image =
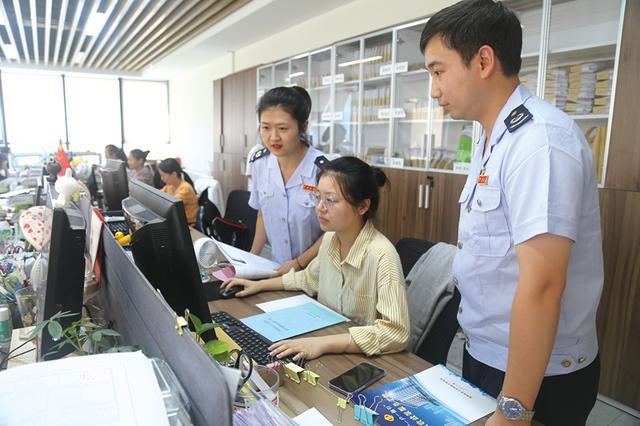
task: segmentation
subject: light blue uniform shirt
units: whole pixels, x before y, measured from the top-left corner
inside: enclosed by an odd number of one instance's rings
[[[552,353],[545,375],[550,376],[570,373],[587,366],[594,360],[598,352],[595,321],[597,308],[603,285],[603,267],[599,204],[592,155],[580,129],[567,115],[530,93],[521,84],[510,97],[498,116],[483,158],[484,135],[477,144],[467,180],[460,199],[459,243],[452,270],[462,297],[458,317],[467,339],[467,349],[474,358],[492,367],[505,371],[507,366],[509,329],[512,303],[519,279],[519,267],[514,246],[541,234],[548,233],[569,238],[574,242],[569,262],[557,334]],[[533,117],[511,133],[504,121],[508,118],[516,124],[527,116],[510,115],[512,111],[523,104]],[[484,167],[488,182],[483,185],[476,182]]]
[[[268,240],[272,248],[272,259],[276,262],[281,264],[298,256],[308,249],[322,234],[315,210],[312,192],[304,189],[304,185],[317,186],[317,174],[319,170],[314,163],[315,159],[324,154],[310,146],[305,156],[285,186],[276,156],[269,154],[254,161],[252,170],[251,193],[249,204],[252,208],[261,210]]]

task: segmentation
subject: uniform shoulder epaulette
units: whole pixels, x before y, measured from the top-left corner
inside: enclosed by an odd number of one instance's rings
[[[258,150],[251,156],[250,161],[250,163],[252,163],[259,159],[268,155],[269,155],[270,151],[266,148],[263,148]]]
[[[329,161],[325,156],[319,156],[315,159],[314,163],[318,168],[322,169],[326,166]]]
[[[511,112],[504,121],[508,131],[511,133],[515,132],[516,130],[529,121],[534,117],[527,108],[523,104],[511,111]]]

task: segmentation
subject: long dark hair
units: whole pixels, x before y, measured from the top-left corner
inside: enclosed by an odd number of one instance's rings
[[[145,151],[143,151],[139,149],[134,149],[130,151],[130,155],[134,158],[139,161],[145,162],[148,155],[150,151],[149,150]]]
[[[127,157],[124,151],[120,148],[114,145],[110,144],[106,146],[105,147],[105,152],[109,154],[109,156],[113,157],[118,160],[123,161],[126,165],[127,163]]]
[[[280,108],[290,114],[296,121],[298,125],[301,142],[308,146],[309,142],[305,130],[305,125],[308,121],[312,106],[312,102],[308,93],[304,88],[297,86],[291,87],[277,87],[272,89],[267,92],[260,98],[257,109],[259,119],[264,111],[271,108]]]
[[[387,177],[381,169],[371,166],[358,158],[349,156],[345,156],[326,163],[318,174],[318,181],[322,176],[329,175],[334,178],[347,202],[355,206],[361,206],[368,198],[370,201],[370,206],[363,216],[365,222],[369,219],[375,217],[379,202],[380,196],[380,188],[384,186],[388,181]]]
[[[167,158],[158,164],[158,168],[163,172],[167,174],[176,173],[178,177],[185,180],[188,183],[195,189],[194,183],[188,174],[182,170],[181,166],[175,158]]]

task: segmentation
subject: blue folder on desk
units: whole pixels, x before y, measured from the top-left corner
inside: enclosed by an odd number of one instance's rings
[[[243,323],[272,342],[276,342],[285,339],[303,334],[333,325],[346,321],[346,318],[314,302],[310,302],[305,304],[293,307],[260,314],[242,319]]]

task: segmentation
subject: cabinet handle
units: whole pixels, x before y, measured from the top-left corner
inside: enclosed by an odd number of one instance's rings
[[[428,209],[429,208],[430,186],[428,183],[424,188],[424,209]]]
[[[424,209],[428,209],[430,205],[430,190],[434,185],[434,178],[431,176],[427,176],[427,183],[423,186],[425,186],[424,191]]]
[[[424,185],[420,184],[419,183],[418,198],[418,207],[419,209],[423,208],[424,200]]]
[[[224,150],[224,134],[220,134],[220,139],[219,144],[221,152]]]

